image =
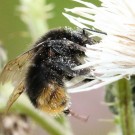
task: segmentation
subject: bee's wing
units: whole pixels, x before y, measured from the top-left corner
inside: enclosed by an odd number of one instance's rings
[[[25,90],[24,79],[18,84],[20,85],[17,85],[10,96],[6,106],[5,113],[7,113],[8,112],[10,108],[13,104],[19,97],[24,91]]]
[[[24,72],[26,71],[26,67],[29,65],[30,61],[30,60],[33,56],[34,55],[33,50],[30,50],[28,51],[14,59],[14,60],[9,61],[5,66],[0,76],[0,82],[3,84],[7,81],[11,80],[12,82],[18,84],[16,83],[20,82],[21,78],[23,78],[24,73],[25,74]]]
[[[41,50],[42,43],[39,44],[35,47],[22,54],[16,58],[8,62],[5,66],[1,74],[0,75],[0,83],[4,84],[6,82],[10,80],[14,85],[18,84],[22,79],[23,78],[25,77],[25,74],[27,70],[28,65],[30,64],[33,57],[33,56],[37,55],[37,52]]]
[[[15,87],[11,95],[8,100],[5,112],[9,112],[8,111],[12,105],[19,97],[25,90],[25,77],[28,65],[31,63],[32,58],[36,55],[38,54],[36,53],[42,49],[39,47],[43,45],[41,44],[46,42],[41,42],[43,43],[40,43],[36,46],[28,51],[22,54],[13,60],[9,61],[5,66],[1,74],[0,75],[0,83],[4,84],[6,81],[11,80]]]
[[[27,70],[27,66],[30,64],[32,57],[36,55],[34,52],[34,48],[24,53],[13,60],[9,61],[4,68],[0,76],[0,83],[4,84],[6,81],[11,80],[15,87],[11,95],[10,96],[6,106],[5,112],[6,114],[14,102],[18,99],[20,95],[24,92],[25,88],[25,75],[27,74],[25,74]]]

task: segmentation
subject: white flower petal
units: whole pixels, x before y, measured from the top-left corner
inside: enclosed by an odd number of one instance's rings
[[[101,7],[98,7],[91,3],[82,1],[83,0],[73,0],[83,5],[83,7],[76,7],[72,9],[65,9],[65,11],[73,14],[76,16],[73,16],[63,13],[70,21],[78,27],[83,28],[87,28],[90,26],[94,27],[94,28],[104,32],[108,34],[106,35],[102,34],[98,34],[98,36],[103,39],[102,40],[101,42],[94,45],[86,45],[86,49],[85,53],[87,57],[86,56],[85,62],[84,64],[74,68],[74,70],[78,70],[84,68],[90,68],[91,70],[89,74],[94,75],[95,79],[91,82],[72,88],[68,89],[69,92],[76,92],[87,91],[93,89],[95,89],[113,82],[122,78],[126,76],[130,76],[135,74],[135,1],[133,0],[100,0],[101,2]]]
[[[74,93],[88,91],[92,90],[97,89],[104,86],[109,84],[122,78],[125,77],[125,74],[120,75],[115,77],[109,78],[108,79],[104,81],[100,80],[95,80],[83,85],[77,87],[71,88],[68,89],[69,94],[70,93]]]

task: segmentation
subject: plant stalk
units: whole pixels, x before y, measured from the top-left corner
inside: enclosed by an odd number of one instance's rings
[[[119,80],[116,84],[117,92],[118,107],[120,123],[121,130],[123,135],[133,135],[135,134],[134,127],[135,127],[134,122],[134,117],[133,119],[134,115],[133,108],[132,95],[132,91],[129,84],[128,80],[124,79]]]

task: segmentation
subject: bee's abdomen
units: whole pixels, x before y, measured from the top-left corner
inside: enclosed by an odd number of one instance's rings
[[[62,79],[57,79],[60,78],[58,74],[54,71],[50,69],[51,68],[45,66],[45,62],[43,65],[43,63],[37,64],[36,63],[30,66],[26,76],[26,90],[29,97],[34,106],[37,106],[37,101],[36,101],[39,96],[42,92],[43,89],[47,87],[49,83],[53,80],[58,80],[59,85],[63,85]]]
[[[41,93],[37,99],[37,108],[45,112],[47,112],[54,115],[61,113],[66,109],[68,108],[70,103],[69,101],[69,97],[67,93],[64,88],[65,87],[60,86],[55,82],[52,81],[52,82],[48,84],[48,86],[43,89]]]

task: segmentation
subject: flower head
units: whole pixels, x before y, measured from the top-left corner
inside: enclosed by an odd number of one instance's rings
[[[91,3],[85,2],[81,0],[73,0],[80,3],[84,6],[82,7],[78,7],[71,9],[65,9],[66,12],[70,12],[74,14],[74,16],[70,15],[66,13],[63,13],[65,17],[66,17],[74,24],[78,27],[83,28],[88,28],[92,26],[95,29],[107,33],[107,35],[98,33],[92,32],[92,35],[95,36],[95,35],[101,38],[101,42],[93,45],[86,45],[86,49],[85,53],[86,55],[85,64],[82,65],[75,68],[75,70],[89,67],[91,69],[90,73],[96,78],[92,81],[83,85],[75,87],[76,88],[69,89],[69,92],[84,91],[90,90],[93,89],[98,88],[107,84],[111,83],[124,77],[129,78],[130,76],[135,74],[135,4],[134,0],[100,0],[101,2],[101,6],[99,7]]]

